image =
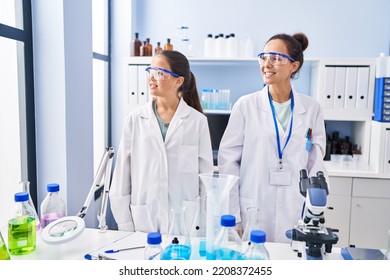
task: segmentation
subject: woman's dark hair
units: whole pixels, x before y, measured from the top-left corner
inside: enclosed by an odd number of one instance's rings
[[[300,64],[298,68],[295,72],[292,73],[291,78],[295,78],[296,75],[299,71],[303,64],[304,60],[303,50],[304,52],[308,46],[309,42],[307,36],[303,33],[296,33],[292,35],[284,34],[278,34],[271,37],[267,42],[267,43],[273,40],[278,39],[284,41],[287,47],[289,53],[287,54],[295,60],[300,62]]]
[[[171,71],[183,77],[184,81],[182,85],[180,90],[182,94],[182,97],[187,104],[203,114],[203,111],[197,90],[195,77],[191,71],[188,59],[181,53],[177,51],[171,50],[163,50],[156,55],[163,55],[167,60],[171,68]]]

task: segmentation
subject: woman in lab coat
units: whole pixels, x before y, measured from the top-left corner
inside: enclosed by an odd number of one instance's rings
[[[255,207],[259,209],[260,215],[260,229],[265,230],[267,234],[267,241],[282,242],[289,242],[285,235],[286,231],[293,228],[300,218],[304,200],[299,191],[300,169],[306,169],[310,177],[315,176],[317,171],[322,171],[326,174],[323,158],[325,154],[326,136],[322,110],[317,102],[311,97],[297,93],[289,81],[296,76],[303,63],[303,51],[308,47],[308,39],[303,33],[291,35],[279,34],[270,38],[259,57],[260,69],[265,87],[260,91],[241,97],[234,106],[226,129],[220,144],[218,160],[219,172],[239,176],[239,184],[232,189],[230,199],[231,212],[235,215],[240,226],[245,229],[248,219],[248,207]]]
[[[197,196],[205,192],[200,187],[198,174],[204,172],[214,172],[211,141],[207,118],[203,114],[196,86],[195,78],[189,67],[189,62],[184,55],[176,51],[163,51],[153,57],[151,64],[147,69],[149,89],[153,98],[149,103],[132,111],[126,118],[118,151],[110,192],[111,208],[119,230],[168,233],[171,209],[179,209],[184,205],[186,215],[185,220],[190,221],[195,211]]]

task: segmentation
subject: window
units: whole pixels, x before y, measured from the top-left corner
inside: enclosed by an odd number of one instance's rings
[[[30,181],[30,192],[35,205],[37,200],[36,183],[35,142],[34,95],[32,51],[31,4],[30,0],[1,0],[0,5],[0,90],[2,98],[0,105],[0,129],[1,133],[0,142],[2,153],[0,157],[0,225],[6,223],[11,214],[14,193],[21,191],[23,187],[18,183],[25,180]]]
[[[92,18],[93,40],[93,128],[94,150],[94,172],[96,174],[104,149],[110,145],[109,117],[110,99],[110,52],[109,43],[110,37],[109,30],[110,0],[94,0],[92,3]]]

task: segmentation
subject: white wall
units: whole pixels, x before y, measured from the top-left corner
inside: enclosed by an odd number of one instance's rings
[[[390,33],[390,18],[388,14],[390,7],[390,0],[329,0],[325,1],[299,0],[294,1],[278,0],[269,1],[263,0],[180,0],[134,0],[137,9],[134,14],[134,32],[140,32],[140,39],[151,38],[152,43],[159,41],[165,42],[166,38],[171,37],[175,47],[175,35],[177,26],[186,23],[189,27],[190,38],[199,56],[203,54],[203,39],[210,33],[215,34],[222,33],[227,34],[233,32],[240,38],[250,36],[254,42],[255,50],[260,51],[268,38],[277,33],[292,33],[300,31],[304,32],[309,36],[310,44],[305,56],[316,57],[376,57],[381,52],[389,53]]]
[[[59,183],[61,196],[66,200],[68,208],[68,215],[76,215],[81,208],[83,204],[93,180],[93,175],[92,98],[92,25],[91,0],[37,0],[32,2],[33,14],[33,26],[36,118],[38,206],[46,194],[46,184],[54,182]],[[96,223],[96,213],[91,209],[85,219],[89,227]]]

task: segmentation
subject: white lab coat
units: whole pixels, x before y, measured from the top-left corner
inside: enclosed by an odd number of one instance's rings
[[[238,222],[242,221],[243,230],[246,226],[248,218],[247,208],[255,206],[260,209],[260,229],[266,231],[267,241],[282,242],[289,242],[285,235],[286,231],[293,228],[301,216],[304,198],[299,191],[300,169],[306,169],[310,177],[316,175],[316,171],[323,171],[327,175],[323,160],[325,154],[326,136],[322,110],[319,104],[311,97],[299,94],[293,89],[294,99],[293,126],[291,138],[283,153],[283,165],[289,166],[292,172],[291,185],[283,186],[270,185],[269,169],[276,168],[279,160],[274,122],[268,96],[268,85],[260,91],[241,97],[234,106],[219,148],[218,165],[220,173],[236,175],[240,177],[239,183],[232,189],[230,199],[230,210],[236,217]],[[279,134],[282,148],[287,138],[290,122],[285,132],[278,121]],[[307,133],[308,128],[312,128],[312,137],[313,145],[310,153],[306,151]]]
[[[196,198],[201,192],[198,174],[202,172],[213,172],[212,148],[207,118],[202,114],[186,104],[184,100],[180,99],[179,105],[175,114],[170,123],[164,143],[161,133],[151,102],[131,112],[126,118],[118,151],[110,192],[111,208],[119,230],[148,232],[157,231],[168,233],[170,209],[185,206],[187,214],[185,220],[190,220],[196,208]]]

